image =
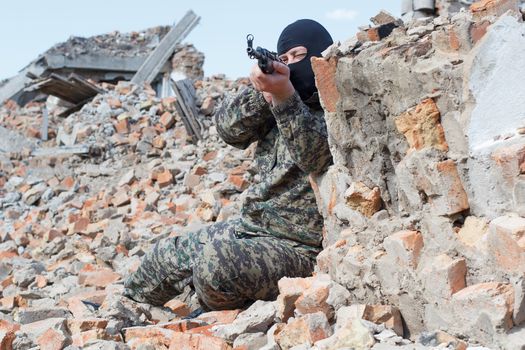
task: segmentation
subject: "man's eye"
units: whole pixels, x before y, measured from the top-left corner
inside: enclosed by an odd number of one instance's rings
[[[296,58],[302,58],[306,56],[306,53],[299,53],[294,56]]]

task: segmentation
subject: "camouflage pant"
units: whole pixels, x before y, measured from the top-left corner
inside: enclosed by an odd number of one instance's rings
[[[305,277],[311,275],[314,265],[314,258],[305,254],[290,241],[270,236],[256,236],[236,231],[235,221],[218,223],[199,231],[184,236],[169,238],[159,241],[149,253],[145,255],[137,271],[129,276],[125,283],[125,295],[137,301],[157,305],[161,305],[181,293],[186,285],[192,284],[201,302],[211,309],[228,309],[241,307],[251,301],[261,299],[274,299],[278,294],[277,281],[283,277]]]

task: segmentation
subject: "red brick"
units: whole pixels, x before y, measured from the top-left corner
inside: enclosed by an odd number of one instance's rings
[[[479,22],[473,23],[471,27],[470,32],[471,39],[473,44],[475,44],[480,40],[481,40],[486,33],[489,25],[491,24],[488,20],[484,20]]]
[[[117,193],[116,192],[111,201],[111,203],[116,207],[123,206],[128,204],[132,201],[128,194],[126,189],[124,188],[120,189]]]
[[[371,28],[366,31],[366,33],[368,40],[366,41],[380,41],[381,39],[380,35],[379,34],[379,28]]]
[[[514,304],[514,290],[512,285],[508,284],[493,282],[487,282],[469,286],[454,294],[451,306],[466,317],[470,321],[475,321],[482,317],[489,316],[494,328],[502,327],[503,329],[508,330],[514,325],[512,320]]]
[[[177,299],[173,299],[164,304],[164,306],[172,310],[177,316],[182,317],[187,316],[191,311],[187,304]]]
[[[324,284],[314,284],[309,288],[303,292],[301,296],[296,300],[295,305],[298,312],[302,314],[308,314],[310,313],[323,312],[330,320],[333,316],[334,310],[327,302],[329,294],[329,284],[328,283]]]
[[[0,331],[5,332],[15,332],[19,330],[20,329],[20,325],[16,323],[12,323],[6,320],[0,320]]]
[[[38,275],[37,277],[36,275],[36,284],[38,288],[44,288],[48,283],[47,279],[43,276],[42,275]]]
[[[194,320],[177,320],[168,323],[164,323],[161,325],[163,328],[178,332],[186,332],[191,329],[203,326],[203,322],[202,321]]]
[[[525,169],[525,143],[515,144],[511,146],[506,146],[498,148],[492,153],[491,157],[495,163],[501,170],[501,175],[505,181],[505,184],[512,187]]]
[[[160,118],[160,123],[167,129],[169,129],[174,126],[175,122],[175,118],[173,116],[170,112],[166,112],[162,114]]]
[[[79,272],[78,276],[79,280],[79,284],[87,286],[105,287],[110,284],[117,281],[121,278],[120,275],[114,272],[108,268],[99,268],[89,264],[83,267]]]
[[[152,142],[152,146],[155,148],[160,149],[164,149],[166,145],[166,140],[161,135],[157,135],[159,136],[154,137]]]
[[[197,166],[192,169],[192,173],[196,175],[201,176],[208,173],[207,169],[201,166]]]
[[[122,134],[128,134],[130,130],[129,129],[129,123],[127,119],[123,119],[118,121],[114,125],[117,132],[117,133]]]
[[[212,114],[214,110],[215,106],[215,101],[211,96],[207,96],[204,100],[201,107],[201,111],[204,115],[208,116]]]
[[[167,169],[162,172],[158,174],[157,175],[157,182],[160,188],[163,188],[168,186],[174,183],[174,181],[173,174]]]
[[[166,97],[162,99],[161,104],[166,110],[174,112],[176,109],[176,98],[174,97]]]
[[[388,328],[394,330],[395,333],[400,336],[403,336],[403,325],[400,311],[395,307],[388,305],[366,305],[363,314],[362,318],[371,322],[378,324],[384,324]]]
[[[195,350],[199,349],[214,350],[231,350],[232,348],[226,342],[226,341],[220,338],[212,337],[200,334],[174,333],[172,341],[170,345],[169,350]]]
[[[213,329],[215,325],[207,325],[205,326],[204,326],[193,328],[187,331],[186,333],[195,334],[200,334],[213,337],[214,336]]]
[[[13,277],[12,275],[5,278],[5,279],[0,282],[0,286],[2,290],[7,287],[13,284]],[[14,255],[17,256],[17,255],[18,254]],[[2,260],[1,258],[0,260]]]
[[[430,265],[426,266],[422,271],[423,278],[422,278],[427,294],[437,298],[448,300],[455,293],[466,287],[466,275],[467,271],[466,260],[462,258],[458,259],[453,259],[445,254],[434,257]]]
[[[0,334],[0,349],[3,350],[9,350],[13,349],[12,346],[13,342],[16,337],[14,332],[10,331],[9,332]]]
[[[440,122],[440,113],[435,102],[431,99],[426,99],[414,108],[409,110],[395,119],[395,124],[398,131],[404,134],[410,147],[409,152],[426,148],[435,148],[444,151],[448,151],[448,145],[445,138],[444,130]]]
[[[504,217],[499,217],[491,221],[490,226],[491,229],[499,233],[505,234],[514,239],[520,247],[525,251],[525,218],[520,217],[516,216],[502,216]]]
[[[90,223],[89,219],[84,217],[80,217],[74,224],[73,229],[73,233],[82,233],[86,232],[87,228]]]
[[[455,51],[459,51],[461,47],[461,44],[458,35],[454,29],[455,28],[451,26],[449,29],[448,33],[449,35],[449,40],[450,48]]]
[[[485,17],[490,16],[499,16],[503,14],[509,10],[512,10],[519,14],[519,4],[518,0],[481,0],[474,3],[470,6],[470,10],[472,13],[475,20],[478,20]]]
[[[64,234],[60,231],[55,229],[51,229],[44,234],[44,238],[47,242],[51,242],[53,240],[58,237],[64,237]]]
[[[140,346],[152,346],[156,348],[163,349],[169,347],[171,342],[173,338],[173,334],[176,333],[175,331],[160,327],[161,326],[148,326],[146,327],[133,327],[124,329],[124,337],[127,344],[133,348],[137,348]]]
[[[88,301],[97,304],[102,304],[105,300],[108,293],[109,292],[107,292],[103,290],[99,290],[91,291],[93,290],[89,291],[86,291],[78,293],[68,298],[67,301],[69,302],[75,299]]]
[[[75,318],[71,318],[67,320],[69,330],[73,334],[75,334],[94,329],[105,329],[108,323],[108,320],[99,318],[81,318],[73,314]]]
[[[120,342],[123,340],[120,334],[118,335],[111,335],[107,333],[104,329],[94,329],[83,332],[75,334],[72,337],[73,345],[75,346],[82,347],[95,340],[110,340]]]
[[[20,106],[13,100],[6,100],[3,105],[8,109],[14,111],[20,108]]]
[[[68,300],[68,310],[72,313],[74,317],[80,319],[93,317],[93,313],[92,312],[87,305],[83,303],[81,299],[77,298],[71,298],[69,299]]]
[[[237,309],[234,310],[213,311],[201,314],[198,319],[203,321],[209,324],[228,324],[234,321],[241,310]]]
[[[202,158],[203,160],[207,162],[212,160],[216,158],[217,154],[217,151],[209,151],[211,152],[207,152]]]
[[[382,208],[382,201],[379,187],[375,187],[372,189],[368,188],[366,185],[360,182],[353,182],[350,187],[345,193],[346,204],[351,208],[359,212],[365,216],[371,217]]]
[[[448,344],[448,348],[451,348],[455,350],[467,350],[468,345],[467,344],[467,343],[461,340],[442,331],[437,331],[436,334],[435,338],[438,344]]]
[[[75,184],[75,180],[70,176],[67,176],[61,181],[60,185],[68,189],[72,189]]]
[[[490,229],[484,238],[484,250],[488,257],[498,265],[502,270],[509,272],[516,272],[525,273],[525,254],[523,254],[523,250],[519,245],[515,238],[503,231],[494,229]]]
[[[68,338],[60,331],[56,330],[52,328],[50,328],[37,338],[37,343],[40,347],[41,350],[61,350],[66,346],[68,342]]]
[[[277,315],[282,322],[287,322],[289,318],[293,316],[295,308],[295,304],[297,300],[304,292],[306,290],[311,287],[312,283],[312,278],[286,278],[281,278],[278,282],[279,294],[276,303]]]
[[[325,109],[329,112],[336,112],[337,108],[337,104],[340,99],[340,94],[337,88],[336,79],[337,59],[333,58],[328,60],[321,58],[312,57],[311,60],[312,68],[315,74],[315,79],[321,100]]]
[[[282,349],[289,349],[295,346],[306,344],[312,345],[317,341],[327,338],[333,334],[325,314],[319,311],[318,313],[303,315],[291,321],[282,328],[279,333],[275,334],[275,339]]]
[[[228,181],[235,186],[235,188],[239,191],[243,191],[249,186],[249,182],[244,179],[244,176],[240,175],[229,175],[228,177]]]
[[[407,230],[398,232],[390,236],[385,239],[385,247],[388,254],[393,255],[397,262],[398,263],[403,266],[409,266],[416,268],[419,262],[419,258],[423,247],[424,246],[423,237],[420,232]]]
[[[468,197],[465,191],[458,172],[456,164],[453,160],[449,159],[448,160],[440,162],[436,164],[436,169],[438,172],[442,182],[441,187],[443,190],[443,194],[435,200],[433,198],[429,198],[429,202],[436,212],[440,215],[446,214],[449,215],[461,212],[469,208],[469,204]]]

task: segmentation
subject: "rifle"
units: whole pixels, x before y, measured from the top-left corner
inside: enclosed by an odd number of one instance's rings
[[[252,34],[248,34],[246,38],[247,40],[247,53],[250,59],[257,59],[259,68],[261,69],[263,73],[268,74],[272,74],[274,70],[272,62],[273,61],[284,63],[278,56],[276,52],[272,52],[264,48],[258,47],[255,49],[253,49],[253,41],[254,37]]]

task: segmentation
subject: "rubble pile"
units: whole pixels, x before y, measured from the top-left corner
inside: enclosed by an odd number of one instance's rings
[[[230,148],[217,137],[211,115],[226,93],[233,93],[246,84],[246,80],[229,81],[219,76],[196,82],[198,107],[206,141],[196,145],[191,142],[175,109],[175,97],[157,98],[153,90],[122,82],[115,86],[102,84],[107,91],[66,119],[52,118],[56,136],[47,141],[28,142],[24,151],[3,154],[0,171],[1,292],[2,330],[0,344],[10,344],[19,349],[35,347],[59,349],[69,344],[80,347],[92,342],[96,348],[135,337],[140,330],[129,330],[134,336],[120,333],[126,328],[176,320],[178,314],[167,308],[163,309],[137,304],[121,296],[123,279],[138,266],[141,257],[157,240],[198,228],[210,222],[221,221],[238,214],[239,195],[250,184],[251,149],[243,151]],[[42,104],[27,105],[22,109],[9,102],[2,108],[1,125],[13,132],[41,113]],[[60,154],[55,151],[85,145],[91,152],[84,154]],[[169,327],[188,327],[205,323],[174,321]],[[180,315],[189,309],[181,302],[171,304]],[[30,148],[41,151],[42,156],[31,155]]]
[[[199,306],[189,290],[160,307],[137,303],[122,296],[124,278],[139,265],[141,257],[161,238],[177,236],[238,215],[242,192],[259,177],[251,172],[252,147],[242,151],[228,146],[217,136],[212,115],[226,94],[235,93],[248,84],[247,78],[230,81],[220,75],[193,81],[204,141],[197,142],[187,134],[173,96],[161,98],[151,89],[126,82],[98,84],[105,91],[68,118],[58,118],[60,107],[48,100],[50,110],[49,141],[36,140],[44,103],[33,102],[21,108],[11,101],[0,108],[0,346],[9,349],[207,349],[234,350],[429,349],[522,349],[525,345],[525,141],[523,66],[515,63],[525,55],[525,25],[516,0],[482,0],[455,14],[433,18],[418,18],[405,23],[382,11],[353,38],[333,45],[312,62],[328,128],[330,146],[334,162],[327,172],[310,178],[325,222],[324,250],[319,254],[315,273],[309,278],[283,278],[278,282],[279,295],[276,301],[257,301],[247,309],[207,312],[195,318],[184,318]],[[192,56],[177,67],[200,76],[202,55],[188,48]]]
[[[15,131],[20,134],[36,140],[41,138],[43,111],[45,103],[33,101],[22,107],[12,101],[8,101],[0,106],[0,125],[9,130]],[[48,124],[48,135],[51,139],[56,136],[57,127],[54,119]]]
[[[73,36],[66,41],[58,44],[49,49],[45,54],[58,55],[62,55],[66,57],[73,58],[86,54],[103,55],[118,57],[128,57],[149,55],[171,28],[170,26],[159,26],[140,31],[122,33],[117,31],[102,35],[98,35],[86,38]]]
[[[200,52],[191,44],[181,44],[176,46],[175,52],[171,60],[172,66],[172,72],[174,72],[188,78],[202,80],[204,76],[204,72],[202,68],[204,63],[204,54]]]

